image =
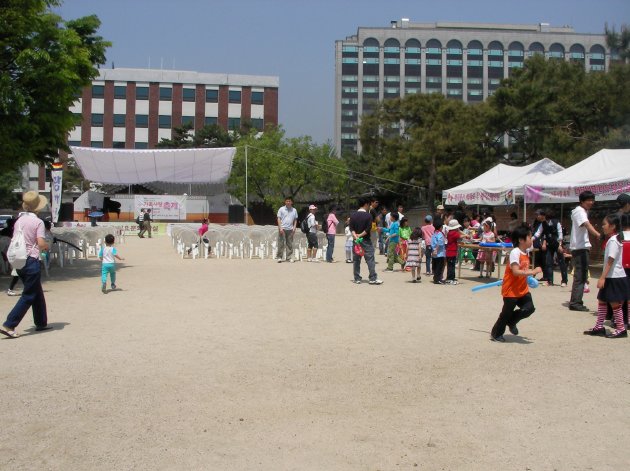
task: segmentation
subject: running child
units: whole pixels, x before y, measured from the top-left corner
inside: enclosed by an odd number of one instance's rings
[[[518,335],[517,322],[532,315],[535,309],[526,278],[543,272],[540,266],[529,270],[529,257],[528,252],[532,246],[531,231],[525,227],[517,227],[512,234],[513,243],[517,246],[510,252],[509,259],[510,268],[505,270],[502,287],[503,308],[491,332],[491,340],[499,342],[505,342],[503,335],[507,326],[513,335]]]
[[[409,267],[412,279],[411,283],[417,283],[421,281],[421,262],[420,255],[422,236],[422,228],[416,227],[411,234],[408,243],[408,249],[406,267]]]
[[[397,247],[400,239],[399,230],[400,230],[399,219],[399,214],[395,212],[392,212],[390,217],[391,219],[391,223],[388,229],[388,234],[386,240],[387,244],[387,267],[385,271],[393,272],[394,263],[400,263],[402,269],[404,269],[404,262],[397,251]]]
[[[112,291],[116,289],[116,269],[115,265],[116,259],[123,261],[124,259],[117,254],[117,250],[114,246],[115,239],[112,234],[105,235],[105,242],[106,246],[101,248],[98,255],[100,260],[102,260],[102,292],[107,293],[106,287],[107,277],[108,273],[110,275],[111,287]]]
[[[622,304],[627,301],[630,290],[630,285],[622,264],[622,254],[624,235],[621,226],[619,214],[610,214],[602,221],[602,229],[608,240],[605,247],[603,272],[597,282],[598,294],[598,305],[596,325],[591,329],[584,331],[584,335],[599,336],[604,336],[608,338],[620,338],[629,336],[623,321]],[[606,316],[608,303],[611,307],[616,330],[608,335],[603,325]]]

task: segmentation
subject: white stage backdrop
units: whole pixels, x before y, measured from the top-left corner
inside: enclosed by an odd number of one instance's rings
[[[119,184],[137,184],[160,181],[178,183],[224,183],[230,174],[235,148],[162,149],[141,150],[137,149],[106,149],[79,147],[71,146],[71,152],[85,179],[100,183]]]
[[[186,204],[186,196],[170,195],[136,195],[134,199],[135,215],[139,215],[141,209],[151,209],[151,215],[152,219],[169,220],[185,220],[187,215]]]

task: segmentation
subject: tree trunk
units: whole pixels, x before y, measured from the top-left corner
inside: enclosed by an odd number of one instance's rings
[[[429,171],[428,188],[428,204],[430,212],[434,212],[435,208],[435,194],[437,175],[437,166],[435,154],[431,156]]]

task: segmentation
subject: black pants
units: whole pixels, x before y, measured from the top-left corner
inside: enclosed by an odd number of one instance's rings
[[[447,275],[446,279],[449,280],[455,280],[456,270],[456,264],[457,258],[456,256],[454,257],[447,257]]]
[[[588,279],[589,259],[590,253],[588,249],[580,249],[571,251],[573,264],[573,280],[570,303],[570,307],[573,306],[573,307],[583,305],[583,295],[584,285]]]
[[[442,281],[444,268],[445,264],[445,257],[437,257],[432,259],[433,282],[436,283]]]
[[[528,293],[520,298],[503,298],[504,301],[503,308],[498,319],[492,329],[491,334],[493,338],[503,335],[507,326],[515,325],[521,320],[530,316],[534,313],[535,309],[532,298],[530,293]],[[519,309],[515,309],[518,305]]]

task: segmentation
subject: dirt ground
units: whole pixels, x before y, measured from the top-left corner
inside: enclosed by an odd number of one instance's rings
[[[383,273],[384,259],[378,256],[381,286],[351,284],[351,266],[343,263],[343,238],[338,238],[336,256],[342,263],[276,263],[270,260],[181,260],[166,237],[142,240],[132,237],[118,247],[126,261],[118,268],[118,292],[100,293],[100,266],[95,258],[62,269],[54,268],[44,284],[52,331],[35,333],[30,312],[19,327],[21,339],[0,339],[2,410],[0,433],[0,470],[620,470],[630,469],[630,339],[587,338],[581,332],[594,324],[593,314],[568,311],[569,288],[541,287],[533,292],[537,312],[519,325],[521,337],[507,335],[504,345],[489,341],[489,332],[500,310],[501,298],[497,287],[472,294],[476,274],[465,269],[459,286],[411,284],[408,273]],[[1,315],[6,316],[16,299],[0,295]],[[584,297],[587,307],[596,308],[595,290]]]

